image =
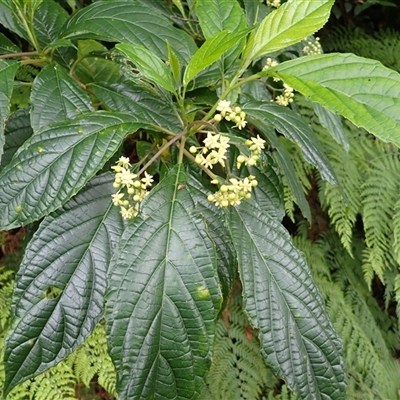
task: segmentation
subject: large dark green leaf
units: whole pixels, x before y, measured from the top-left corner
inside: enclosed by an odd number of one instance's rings
[[[106,283],[106,272],[110,259],[124,228],[123,221],[118,209],[111,202],[111,194],[115,192],[112,173],[94,178],[85,189],[56,213],[44,219],[28,246],[17,277],[14,294],[14,306],[15,312],[13,328],[7,339],[5,355],[6,378],[5,391],[7,392],[20,382],[37,375],[56,364],[77,348],[94,329],[103,314]]]
[[[90,82],[115,83],[120,80],[120,71],[118,65],[112,61],[101,57],[88,57],[89,54],[98,52],[104,54],[108,54],[108,49],[96,40],[78,40],[78,52],[77,57],[82,57],[82,60],[76,69],[75,74],[82,83],[86,84]]]
[[[276,151],[274,154],[276,160],[279,165],[296,200],[301,212],[306,219],[311,222],[312,218],[311,213],[310,206],[305,196],[301,182],[298,178],[292,161],[289,153],[276,135],[274,131],[264,129],[264,133]]]
[[[312,130],[311,126],[304,122],[300,115],[288,108],[280,106],[276,104],[271,104],[263,102],[257,102],[255,101],[244,104],[243,108],[249,115],[249,121],[257,127],[262,134],[265,129],[265,125],[274,126],[279,132],[284,134],[287,138],[296,143],[301,147],[306,161],[316,166],[320,172],[323,179],[334,184],[338,184],[337,179],[328,159],[325,154],[321,145]]]
[[[41,47],[47,46],[58,38],[61,29],[68,19],[68,14],[65,9],[53,0],[45,0],[39,5],[34,14],[33,26],[34,28],[35,34]]]
[[[344,129],[342,118],[338,115],[334,114],[324,107],[318,103],[313,103],[313,108],[320,121],[321,125],[325,127],[338,144],[341,144],[348,153],[350,147],[346,133]]]
[[[5,138],[4,153],[1,159],[0,169],[3,169],[11,160],[14,154],[33,133],[31,126],[30,119],[30,109],[24,108],[26,109],[20,109],[14,113],[10,115],[6,122],[5,129]]]
[[[293,245],[288,233],[279,222],[251,202],[244,202],[239,206],[230,208],[228,213],[231,232],[237,253],[240,275],[243,286],[244,307],[251,324],[259,329],[263,355],[267,364],[271,366],[277,375],[283,377],[290,388],[299,394],[302,399],[307,400],[322,399],[343,400],[345,396],[345,376],[340,341],[327,315],[323,300],[312,278],[303,256]]]
[[[9,39],[2,33],[0,33],[0,55],[12,53],[19,52],[22,50],[17,46]],[[0,7],[0,11],[1,13],[1,9]]]
[[[111,110],[116,111],[131,113],[150,124],[162,127],[176,133],[182,130],[182,126],[177,116],[176,110],[172,107],[172,102],[168,102],[149,88],[143,86],[141,87],[129,82],[122,82],[117,84],[101,84],[99,83],[90,85],[90,86],[97,98],[101,101],[103,105]]]
[[[20,63],[13,61],[4,60],[0,60],[0,160],[3,153],[3,149],[5,141],[4,134],[4,125],[10,111],[10,104],[9,104],[13,89],[13,85],[15,73]]]
[[[11,10],[15,9],[11,1],[11,0],[6,2],[0,3],[0,23],[5,27],[28,41],[29,41],[29,38],[22,26],[16,19]]]
[[[225,30],[232,32],[237,32],[248,27],[247,26],[245,15],[242,9],[237,1],[225,0],[197,0],[195,7],[201,28],[205,38],[209,38],[222,31]]]
[[[201,390],[211,359],[215,322],[221,302],[221,297],[216,267],[216,258],[212,243],[206,232],[203,220],[197,216],[193,199],[185,186],[186,180],[182,164],[177,164],[153,190],[143,203],[141,214],[124,231],[119,247],[111,263],[108,275],[109,288],[106,297],[106,309],[107,331],[110,351],[118,376],[118,391],[120,399],[193,399]]]
[[[69,20],[62,34],[66,38],[93,38],[101,40],[116,42],[127,42],[142,45],[164,60],[168,59],[168,53],[166,44],[167,40],[179,58],[181,63],[186,64],[197,48],[192,38],[182,30],[175,28],[170,20],[151,6],[145,6],[137,2],[117,1],[107,2],[99,1],[80,10]]]
[[[27,224],[43,217],[61,206],[82,188],[117,150],[126,135],[144,126],[129,115],[120,113],[99,112],[67,121],[63,121],[49,126],[32,136],[15,155],[12,160],[0,173],[0,230],[10,229]]]
[[[391,142],[400,147],[400,74],[383,66],[380,62],[356,56],[352,54],[340,54],[334,53],[298,58],[294,60],[287,61],[267,72],[278,77],[296,90],[335,113],[344,116],[357,126],[361,126],[385,142]]]
[[[32,89],[31,100],[32,105],[31,118],[32,128],[37,131],[55,122],[72,119],[86,112],[95,111],[88,95],[61,67],[54,65],[49,65],[43,68],[34,81]]]
[[[236,256],[232,241],[222,213],[214,204],[206,199],[209,193],[199,181],[190,176],[186,186],[189,190],[192,198],[195,203],[195,208],[196,212],[203,217],[208,235],[214,241],[216,249],[218,270],[221,283],[223,290],[224,298],[228,298],[230,292],[236,276],[237,268]]]

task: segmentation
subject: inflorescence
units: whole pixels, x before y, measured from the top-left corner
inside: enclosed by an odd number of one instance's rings
[[[115,188],[119,189],[118,192],[112,195],[113,204],[120,207],[120,211],[123,218],[128,219],[132,219],[138,214],[140,202],[146,197],[148,193],[147,189],[153,182],[153,176],[144,172],[144,177],[140,179],[137,174],[134,174],[131,170],[132,165],[130,163],[128,157],[120,157],[115,166],[111,167],[115,172],[115,179],[113,185]]]
[[[195,158],[195,162],[203,167],[211,170],[215,164],[219,163],[224,169],[227,149],[230,147],[229,143],[230,139],[220,133],[211,132],[207,132],[207,136],[203,141],[203,146],[199,147],[191,146],[189,150],[192,154],[196,154]],[[251,189],[259,184],[252,174],[244,179],[230,178],[223,184],[222,184],[217,192],[208,196],[208,200],[220,207],[225,207],[239,205],[242,200],[251,198]],[[245,121],[246,113],[242,111],[240,107],[233,107],[229,101],[223,100],[218,103],[217,109],[218,113],[214,116],[214,122],[219,122],[223,119],[234,122],[236,127],[240,129],[244,128],[248,122]],[[242,154],[237,157],[236,164],[239,169],[243,163],[248,166],[254,166],[257,162],[264,147],[265,141],[258,136],[244,142],[249,149],[251,155],[247,156]],[[213,179],[211,183],[217,185],[221,182],[217,179]]]
[[[124,219],[132,219],[138,214],[140,202],[149,194],[147,189],[154,181],[152,176],[145,172],[143,178],[132,172],[132,166],[128,157],[120,157],[116,164],[112,168],[115,172],[115,179],[113,185],[119,191],[111,196],[114,205],[120,207],[120,212]],[[230,138],[218,132],[215,128],[215,131],[208,131],[202,147],[191,146],[188,151],[194,155],[194,161],[204,169],[211,170],[215,164],[219,164],[225,169],[227,158],[227,151],[230,146]],[[259,184],[253,175],[240,179],[229,176],[216,193],[208,195],[208,200],[220,207],[225,207],[239,205],[242,200],[251,198],[251,190]],[[214,115],[213,121],[217,123],[224,119],[228,121],[232,121],[240,131],[247,125],[246,114],[239,106],[231,106],[231,102],[223,100],[218,103],[216,110],[220,112]],[[254,166],[260,158],[265,141],[258,136],[247,140],[243,143],[248,147],[249,155],[240,154],[235,161],[238,169],[244,164],[248,166]],[[210,183],[217,185],[221,183],[210,171],[210,175],[215,177]]]

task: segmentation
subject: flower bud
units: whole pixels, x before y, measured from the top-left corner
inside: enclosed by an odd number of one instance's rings
[[[189,149],[189,152],[193,154],[197,152],[197,148],[195,146],[191,146]]]
[[[222,118],[221,114],[217,114],[214,116],[214,120],[217,122],[219,122],[223,119]]]
[[[256,164],[256,160],[254,158],[250,157],[247,161],[247,165],[252,166],[254,166]]]
[[[136,190],[132,187],[129,187],[127,191],[129,195],[133,195],[135,191]]]
[[[228,187],[226,185],[222,185],[220,188],[220,191],[224,193],[228,191]]]
[[[237,158],[237,162],[241,164],[242,163],[246,161],[246,159],[243,155],[239,155]]]
[[[215,199],[214,195],[210,194],[211,195],[208,195],[207,199],[209,200],[207,201],[213,202]]]

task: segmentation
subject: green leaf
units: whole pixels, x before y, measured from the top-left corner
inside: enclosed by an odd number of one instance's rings
[[[46,47],[42,50],[45,52],[49,50],[52,50],[61,48],[70,47],[75,48],[75,45],[70,40],[66,39],[59,39],[55,41],[45,46]]]
[[[166,60],[168,56],[166,41],[168,41],[179,58],[181,63],[185,65],[197,48],[193,39],[183,31],[174,27],[169,19],[150,5],[146,6],[136,2],[119,1],[105,2],[99,1],[82,9],[72,16],[66,25],[62,34],[64,38],[74,39],[79,38],[88,38],[116,42],[127,42],[138,45],[142,45],[162,59]]]
[[[234,34],[228,31],[224,31],[220,32],[206,40],[201,47],[193,56],[189,62],[185,71],[183,83],[186,87],[188,83],[202,71],[209,66],[214,63],[228,50],[238,43],[237,42],[250,32],[246,29]]]
[[[116,44],[116,48],[128,56],[128,58],[132,60],[142,74],[151,81],[159,85],[170,92],[175,93],[175,84],[170,70],[162,60],[153,53],[141,45],[133,45],[128,43]]]
[[[346,152],[348,152],[350,148],[346,133],[344,129],[343,123],[341,117],[334,114],[318,103],[313,103],[313,107],[314,111],[318,117],[322,126],[325,127],[338,144],[342,145]]]
[[[245,30],[247,27],[246,18],[242,8],[237,1],[225,0],[201,0],[196,2],[195,9],[203,34],[206,39],[210,38],[215,35],[224,30],[232,32],[237,32]],[[243,38],[225,54],[221,58],[221,62],[225,69],[228,68],[237,57],[243,49],[246,40]]]
[[[5,122],[9,114],[10,110],[10,99],[12,95],[14,78],[16,70],[18,69],[19,63],[14,61],[2,60],[0,58],[0,161],[3,153],[3,149],[5,141],[4,132],[4,128]]]
[[[108,274],[108,290],[106,296],[106,310],[107,332],[110,351],[118,376],[118,394],[121,399],[192,399],[200,392],[210,364],[216,318],[220,307],[221,297],[216,268],[216,259],[211,241],[206,233],[203,220],[196,215],[194,202],[185,186],[186,180],[182,164],[177,164],[168,174],[150,193],[143,203],[141,214],[129,224],[123,234],[116,254],[111,263]]]
[[[120,113],[97,112],[68,121],[62,121],[49,126],[34,134],[15,155],[12,160],[3,170],[0,174],[0,230],[8,230],[37,220],[57,209],[78,192],[95,174],[118,149],[126,135],[144,126],[129,115]]]
[[[312,164],[317,167],[320,172],[323,179],[333,184],[338,183],[335,173],[318,140],[314,134],[310,125],[306,124],[300,115],[288,108],[280,106],[276,104],[271,104],[263,102],[258,102],[254,101],[245,104],[242,108],[249,115],[248,120],[259,129],[262,134],[266,126],[271,125],[289,139],[300,146],[307,162]]]
[[[75,73],[80,81],[85,84],[92,82],[102,82],[115,83],[120,80],[120,72],[118,66],[112,61],[106,59],[100,55],[97,57],[92,56],[84,58],[83,57],[91,53],[99,53],[108,54],[108,49],[97,41],[91,40],[78,40],[78,57],[83,58],[76,69]]]
[[[168,56],[168,61],[171,68],[172,73],[176,83],[178,87],[182,81],[180,81],[181,77],[181,66],[179,60],[177,56],[169,44],[168,40],[167,42]]]
[[[21,52],[21,49],[17,46],[9,39],[2,33],[0,33],[0,55],[12,53]],[[1,9],[0,11],[1,13]]]
[[[2,25],[19,36],[23,38],[29,42],[29,38],[22,26],[16,19],[13,14],[11,10],[14,10],[15,8],[14,4],[10,1],[6,2],[2,1],[3,4],[0,3],[0,24]]]
[[[89,86],[96,96],[102,103],[103,105],[111,110],[131,113],[139,119],[145,121],[150,125],[163,127],[173,132],[177,133],[182,130],[182,125],[177,116],[176,110],[173,107],[172,103],[159,96],[152,90],[147,87],[138,86],[130,82],[122,82],[117,84],[91,84]]]
[[[61,29],[68,19],[69,17],[67,12],[63,7],[53,0],[47,0],[42,2],[35,12],[33,22],[34,31],[40,46],[43,47],[47,46],[51,43],[59,38],[59,34]]]
[[[70,77],[60,66],[54,65],[49,65],[42,69],[34,81],[32,89],[31,100],[32,105],[31,118],[32,127],[35,132],[45,127],[54,122],[72,119],[84,113],[94,111],[92,104],[88,95],[78,84],[75,80]]]
[[[244,55],[244,61],[246,66],[250,64],[253,60],[266,54],[274,52],[297,43],[318,30],[326,23],[330,15],[330,10],[335,0],[290,0],[268,15],[261,23],[254,36],[252,36],[247,45]]]
[[[253,175],[258,183],[257,187],[253,188],[252,193],[252,197],[254,200],[262,210],[278,220],[281,221],[285,214],[283,203],[283,192],[281,180],[274,168],[274,161],[271,156],[264,153],[258,162],[259,166],[257,167],[250,167],[242,166],[240,170],[234,172],[238,177],[243,178]]]
[[[5,138],[4,153],[1,159],[0,170],[4,168],[8,164],[9,164],[14,154],[33,133],[30,120],[30,109],[24,108],[26,109],[19,109],[14,113],[10,115],[6,122],[5,129]]]
[[[116,192],[112,185],[114,177],[111,173],[94,178],[84,190],[57,212],[45,218],[29,243],[16,280],[14,295],[15,316],[12,330],[7,339],[5,354],[6,379],[5,388],[6,393],[19,383],[37,375],[55,365],[77,348],[94,329],[104,312],[104,295],[106,288],[106,272],[111,257],[122,233],[124,226],[122,218],[117,207],[112,205],[111,194]]]
[[[43,1],[44,0],[31,0],[30,3],[30,8],[34,11],[36,10]]]
[[[264,129],[263,132],[270,142],[272,146],[276,149],[275,158],[281,169],[293,194],[302,213],[305,218],[310,222],[312,221],[311,210],[308,202],[303,191],[302,185],[298,178],[292,161],[290,155],[277,136],[273,130]]]
[[[283,378],[291,389],[298,393],[302,399],[329,399],[342,400],[345,396],[345,377],[341,346],[341,342],[328,318],[323,299],[312,278],[302,253],[295,248],[288,233],[280,223],[251,202],[244,202],[236,207],[230,207],[228,215],[231,232],[237,253],[240,275],[243,287],[244,308],[252,325],[259,329],[263,355],[267,364],[272,367],[274,373]]]
[[[210,38],[220,32],[225,30],[232,32],[237,32],[247,28],[246,18],[242,9],[237,1],[225,0],[198,0],[196,3],[195,8],[203,34],[206,39]]]
[[[272,75],[280,78],[289,85],[313,101],[317,102],[331,111],[348,119],[357,126],[362,127],[382,140],[400,146],[400,96],[400,74],[383,66],[380,62],[356,56],[352,54],[341,54],[333,53],[299,58],[295,60],[285,62],[271,69]]]
[[[223,292],[224,300],[228,298],[232,288],[237,273],[236,256],[232,241],[224,219],[223,213],[211,202],[206,199],[210,192],[206,190],[202,184],[192,176],[190,176],[186,185],[195,204],[195,210],[203,219],[209,236],[213,241],[215,245],[217,260],[218,272]]]

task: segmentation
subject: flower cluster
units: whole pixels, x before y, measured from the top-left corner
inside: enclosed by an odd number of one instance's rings
[[[195,161],[196,163],[205,167],[206,168],[212,169],[215,164],[219,163],[223,166],[226,159],[226,152],[229,147],[229,138],[219,134],[208,132],[206,137],[203,142],[205,146],[198,148],[192,145],[189,150],[192,154],[196,154]]]
[[[231,106],[231,102],[229,101],[223,100],[218,103],[217,110],[221,113],[214,115],[214,121],[219,122],[224,118],[225,120],[234,122],[236,127],[240,130],[246,127],[247,121],[245,120],[246,116],[246,112],[242,111],[240,107],[235,107]]]
[[[281,0],[266,0],[266,4],[271,7],[278,8],[281,4]]]
[[[283,93],[275,98],[275,102],[282,106],[287,106],[291,103],[293,102],[294,93],[293,92],[293,88],[288,85],[284,83],[283,85],[284,87]]]
[[[243,179],[239,179],[233,178],[229,179],[229,184],[225,184],[220,187],[219,191],[215,193],[208,196],[208,200],[215,203],[218,207],[227,207],[230,205],[235,206],[240,204],[241,200],[251,198],[251,189],[259,184],[258,183],[253,175],[251,175]],[[215,179],[212,183],[219,183]]]
[[[277,66],[279,63],[277,61],[272,59],[273,58],[268,57],[266,61],[266,65],[263,68],[263,70],[266,70],[273,67]]]
[[[322,54],[323,52],[322,47],[320,43],[320,38],[318,37],[313,40],[309,38],[304,39],[303,41],[306,44],[302,51],[307,55],[315,55]]]
[[[264,149],[265,141],[259,137],[259,135],[256,136],[258,137],[247,140],[246,139],[245,145],[249,147],[250,153],[250,157],[247,157],[243,155],[239,155],[237,158],[237,168],[239,169],[243,163],[248,166],[254,166],[258,160],[261,154],[262,149]]]
[[[145,178],[139,179],[137,174],[132,173],[130,169],[132,166],[129,161],[129,158],[125,157],[120,157],[115,166],[111,167],[115,172],[115,179],[113,185],[115,188],[119,189],[118,192],[112,195],[112,200],[114,205],[120,207],[121,216],[126,219],[131,219],[137,215],[139,211],[139,204],[146,196],[148,194],[147,187],[151,186],[153,181],[153,177],[145,172]]]

